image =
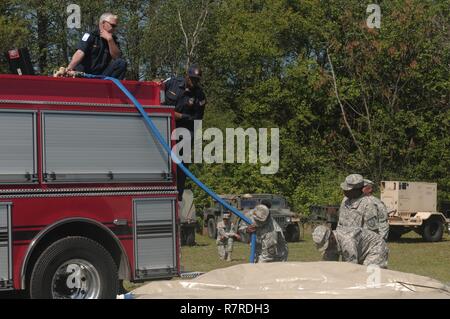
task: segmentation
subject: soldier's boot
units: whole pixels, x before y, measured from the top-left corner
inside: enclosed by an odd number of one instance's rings
[[[218,251],[219,259],[221,260],[225,260],[226,258],[226,252],[222,249],[223,248],[219,246]]]
[[[232,254],[233,253],[229,252],[228,251],[226,261],[231,262],[232,260]]]

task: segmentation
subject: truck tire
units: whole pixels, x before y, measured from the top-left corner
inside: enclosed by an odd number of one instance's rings
[[[39,257],[32,271],[30,282],[30,297],[33,299],[115,299],[118,291],[118,274],[117,267],[109,252],[106,251],[103,246],[92,240],[84,237],[67,237],[57,241],[48,247]]]
[[[213,218],[209,218],[207,224],[208,232],[208,236],[213,239],[216,239],[217,235],[216,234],[216,223],[214,219]]]
[[[432,218],[428,220],[424,223],[423,230],[423,234],[422,236],[425,241],[430,242],[437,242],[442,240],[443,233],[444,229],[444,225],[442,221],[440,219],[436,218]]]
[[[298,225],[289,225],[286,230],[286,240],[289,242],[298,242],[300,239],[300,230]]]
[[[180,234],[180,242],[181,246],[185,246],[186,244],[186,231],[184,227],[182,226],[181,225]]]
[[[195,233],[196,227],[190,227],[186,229],[185,238],[185,244],[189,246],[194,246],[195,244]]]
[[[240,232],[241,239],[240,241],[244,243],[250,243],[251,237],[252,236],[248,233],[244,232]]]
[[[403,228],[401,227],[392,227],[392,225],[389,229],[388,237],[388,241],[398,241],[404,233]]]

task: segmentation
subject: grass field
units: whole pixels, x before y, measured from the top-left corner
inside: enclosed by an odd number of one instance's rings
[[[427,243],[422,241],[422,238],[413,232],[410,232],[402,237],[399,241],[388,243],[390,249],[389,262],[389,269],[422,275],[434,278],[446,283],[450,283],[450,235],[444,234],[443,241],[435,243]],[[248,262],[250,250],[250,246],[242,243],[235,243],[232,262],[219,261],[215,241],[207,237],[196,234],[197,245],[190,247],[182,247],[182,265],[185,271],[195,271],[206,272],[215,269]],[[311,234],[307,232],[303,241],[296,243],[289,243],[289,261],[319,261],[321,258],[312,241]]]
[[[389,269],[422,275],[437,279],[445,283],[450,284],[450,238],[449,234],[444,234],[443,241],[435,243],[427,243],[422,241],[422,238],[413,232],[410,232],[402,237],[399,241],[388,243],[390,249],[389,262]],[[182,270],[187,271],[192,271],[207,272],[215,269],[229,267],[229,266],[248,262],[250,251],[250,246],[239,242],[235,244],[233,254],[233,262],[227,262],[218,260],[217,247],[215,241],[205,236],[196,234],[196,245],[191,247],[186,246],[182,247]],[[307,231],[302,241],[295,243],[289,243],[289,261],[317,261],[321,260],[321,256],[315,248],[311,236],[310,232]],[[20,294],[0,293],[0,299],[7,298],[20,298]],[[132,284],[126,281],[125,288],[130,291],[142,285],[143,284]]]

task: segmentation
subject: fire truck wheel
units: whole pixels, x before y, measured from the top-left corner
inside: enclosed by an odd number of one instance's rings
[[[110,254],[98,243],[90,239],[83,237],[68,237],[57,241],[47,248],[38,259],[35,265],[31,276],[30,285],[30,296],[34,299],[116,299],[118,288],[118,273],[116,264]]]

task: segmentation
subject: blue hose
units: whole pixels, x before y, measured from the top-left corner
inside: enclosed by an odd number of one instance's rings
[[[187,176],[210,196],[234,214],[243,220],[248,224],[252,224],[252,221],[224,200],[205,185],[190,172],[176,155],[165,141],[156,127],[140,103],[123,85],[119,80],[114,78],[100,75],[95,75],[85,74],[84,76],[88,78],[97,78],[112,81],[133,103],[144,119],[147,126],[156,139],[157,139],[162,146],[170,155],[172,159]],[[255,259],[256,238],[256,234],[252,232],[251,243],[250,263],[254,263]]]

